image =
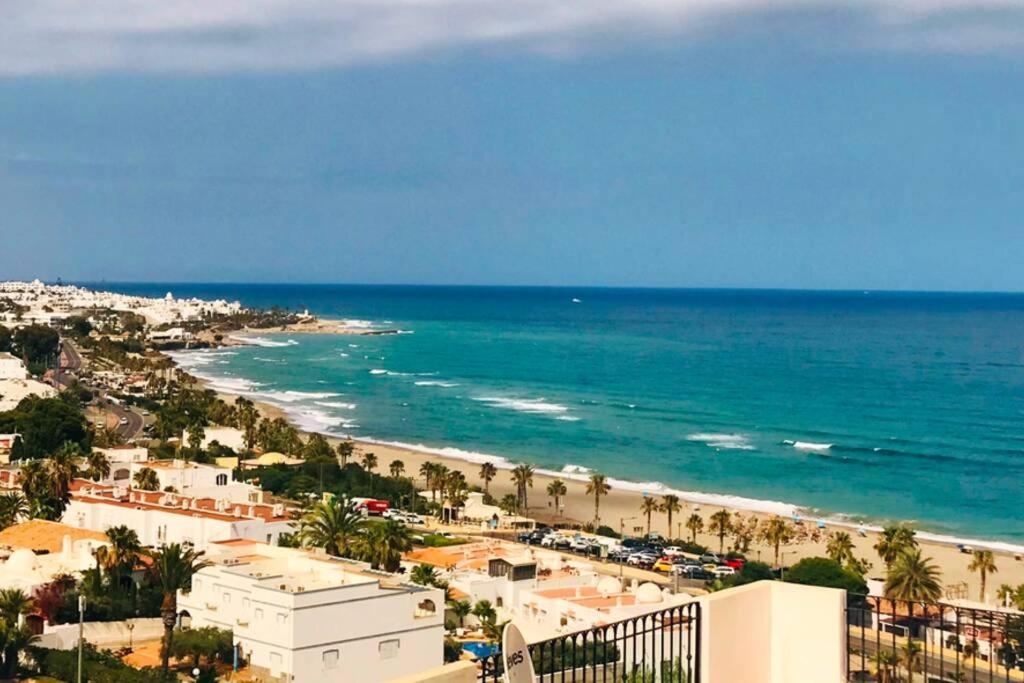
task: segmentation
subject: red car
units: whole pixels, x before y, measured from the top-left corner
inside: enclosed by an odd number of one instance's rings
[[[731,559],[726,559],[724,565],[730,567],[740,572],[745,564],[745,560],[741,558],[735,558]]]

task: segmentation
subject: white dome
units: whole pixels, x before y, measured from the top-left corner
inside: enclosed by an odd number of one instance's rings
[[[641,584],[636,591],[636,599],[638,603],[645,604],[654,604],[662,602],[663,598],[661,591],[658,586],[650,582]]]
[[[14,571],[29,572],[33,570],[36,566],[36,556],[30,549],[22,548],[14,551],[6,562],[6,566]]]
[[[621,584],[617,578],[610,576],[606,576],[601,578],[597,585],[597,591],[604,596],[621,592]]]

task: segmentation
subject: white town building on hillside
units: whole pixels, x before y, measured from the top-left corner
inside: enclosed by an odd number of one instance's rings
[[[21,359],[18,358],[7,352],[0,352],[0,379],[24,379],[28,378],[28,373]]]
[[[178,607],[194,627],[213,626],[233,630],[234,639],[258,680],[300,683],[377,683],[412,674],[441,665],[443,658],[444,593],[440,590],[403,583],[400,576],[370,570],[365,563],[335,558],[305,550],[291,549],[244,541],[212,544],[207,557],[215,564],[199,571],[193,578],[191,592],[179,594]]]
[[[143,545],[156,547],[170,543],[190,544],[203,551],[213,542],[235,539],[251,539],[276,544],[281,534],[294,532],[292,518],[281,504],[272,505],[261,503],[233,503],[225,498],[195,497],[159,491],[151,492],[98,484],[85,480],[77,479],[72,482],[70,500],[62,518],[63,522],[73,527],[103,532],[114,526],[127,525],[136,531]]]
[[[0,379],[0,412],[12,410],[25,398],[33,395],[45,398],[55,397],[57,393],[56,389],[48,384],[32,379],[12,379]]]
[[[162,491],[171,487],[175,493],[194,497],[224,499],[234,503],[259,503],[265,501],[265,493],[256,485],[233,480],[233,468],[214,464],[196,463],[183,460],[145,460],[138,451],[124,449],[125,455],[121,455],[118,449],[107,449],[106,453],[111,460],[111,469],[109,477],[99,483],[114,485],[132,486],[136,473],[145,468],[154,470],[159,482],[158,488]],[[120,458],[116,463],[112,457]]]
[[[104,534],[70,527],[60,523],[42,520],[28,520],[0,531],[0,588],[10,588],[21,589],[30,595],[40,586],[52,582],[55,577],[67,574],[78,575],[84,570],[95,566],[94,552],[98,547],[109,544]]]

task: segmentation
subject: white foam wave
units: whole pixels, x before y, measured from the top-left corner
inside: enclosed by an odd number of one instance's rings
[[[276,363],[285,363],[288,362],[284,359],[274,359],[255,356],[254,355],[253,360],[261,362]]]
[[[496,407],[510,409],[519,412],[535,414],[563,414],[568,411],[568,407],[560,404],[549,402],[543,398],[527,399],[503,397],[473,397],[472,400]]]
[[[721,450],[755,450],[755,448],[744,435],[728,433],[696,433],[690,434],[685,438],[689,441],[705,443],[709,447]]]
[[[575,422],[580,420],[581,418],[575,416],[565,415],[559,415],[555,419],[560,421]]]
[[[832,446],[832,444],[826,443],[819,443],[788,440],[784,440],[782,444],[788,445],[798,450],[817,451],[822,451],[829,450]]]
[[[260,392],[259,396],[275,402],[294,403],[309,400],[325,399],[340,396],[340,394],[335,392],[308,392],[290,390],[286,391],[274,391]]]
[[[353,403],[337,402],[333,401],[315,401],[316,404],[322,406],[332,408],[336,408],[348,410],[353,410],[357,408],[357,404]]]
[[[401,377],[413,376],[414,373],[409,373],[392,371],[384,369],[376,368],[370,370],[368,374],[380,376],[384,374],[384,376]]]
[[[265,337],[233,336],[229,338],[246,344],[269,348],[274,348],[292,346],[298,345],[299,342],[293,339],[288,339],[284,341],[273,340]]]
[[[420,380],[413,383],[417,386],[430,387],[452,388],[460,386],[456,383],[434,380]]]
[[[345,327],[356,329],[372,329],[378,326],[377,324],[372,321],[357,319],[344,319],[340,321]]]
[[[342,352],[340,354],[340,357],[344,358],[348,358],[350,354]]]
[[[561,468],[561,473],[566,474],[588,474],[594,471],[592,469],[581,465],[567,464]]]
[[[254,394],[263,384],[242,378],[230,377],[199,377],[206,382],[209,388],[217,392],[234,395],[245,395]]]
[[[375,375],[384,375],[388,374],[388,371],[384,369],[371,369],[368,374]]]

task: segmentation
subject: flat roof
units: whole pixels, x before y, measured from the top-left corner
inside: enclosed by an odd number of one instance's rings
[[[35,519],[17,524],[0,531],[0,545],[9,546],[15,549],[27,548],[36,552],[45,551],[52,553],[56,553],[62,550],[64,536],[70,536],[73,542],[83,540],[104,541],[108,540],[104,533],[79,528],[51,521]]]

